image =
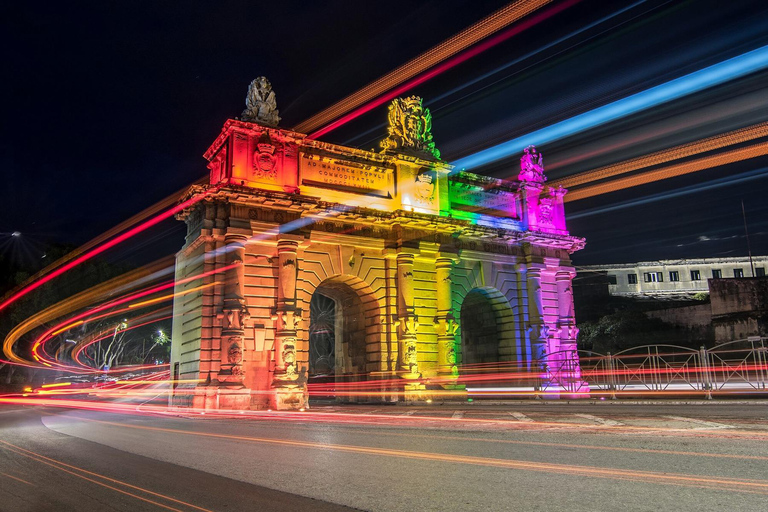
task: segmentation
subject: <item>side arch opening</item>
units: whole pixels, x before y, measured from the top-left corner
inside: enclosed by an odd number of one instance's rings
[[[459,372],[469,379],[468,386],[474,386],[473,380],[483,382],[482,376],[491,374],[509,366],[518,359],[518,350],[515,343],[515,324],[513,311],[506,297],[497,289],[491,287],[473,288],[465,297],[460,310],[461,340],[459,354]]]

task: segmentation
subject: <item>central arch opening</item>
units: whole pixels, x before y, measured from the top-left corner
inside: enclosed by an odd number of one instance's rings
[[[315,401],[327,400],[358,401],[354,387],[347,384],[366,380],[368,359],[366,349],[368,329],[373,322],[369,321],[378,309],[378,305],[367,296],[365,283],[358,280],[340,276],[323,281],[316,289],[310,299],[310,314],[308,360],[308,382],[311,392],[309,397]]]

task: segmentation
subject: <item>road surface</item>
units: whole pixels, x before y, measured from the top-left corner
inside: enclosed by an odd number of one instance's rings
[[[372,407],[321,407],[306,413],[254,413],[237,416],[131,414],[44,407],[0,406],[0,507],[3,511],[90,510],[384,510],[400,511],[517,510],[535,511],[654,510],[764,510],[768,499],[768,410],[766,403],[709,405],[582,405],[517,403],[494,406]]]

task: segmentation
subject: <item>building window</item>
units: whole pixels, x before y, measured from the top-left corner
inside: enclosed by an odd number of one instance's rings
[[[765,277],[765,268],[763,267],[758,267],[756,268],[755,269],[755,276],[758,277]]]
[[[635,274],[628,274],[627,276],[628,280],[628,284],[637,284],[637,275]]]
[[[649,273],[644,273],[644,281],[647,282],[663,282],[663,273],[661,272],[651,272]]]
[[[743,278],[744,276],[743,269],[739,268],[737,268],[733,270],[734,278]]]
[[[697,281],[701,280],[700,270],[691,270],[690,272],[691,280],[693,281]]]
[[[723,278],[722,277],[722,271],[719,269],[713,269],[712,272],[712,278],[717,279]]]
[[[610,285],[616,285],[617,283],[617,276],[615,275],[607,275],[607,278]]]
[[[680,280],[678,271],[670,271],[669,274],[669,278],[671,282],[677,282]]]

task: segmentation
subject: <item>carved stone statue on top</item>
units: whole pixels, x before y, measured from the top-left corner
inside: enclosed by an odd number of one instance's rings
[[[262,76],[257,78],[251,82],[246,100],[246,108],[241,115],[242,120],[248,122],[253,122],[272,127],[276,127],[281,119],[277,107],[275,94],[268,79]]]
[[[388,115],[388,136],[379,144],[383,151],[390,151],[415,154],[436,160],[440,160],[440,151],[435,148],[431,132],[432,118],[429,109],[422,106],[422,98],[415,96],[405,98],[395,98],[389,106]]]
[[[535,146],[532,145],[525,148],[523,156],[521,158],[521,170],[518,176],[518,180],[528,182],[543,183],[546,179],[544,172],[543,155],[536,150]]]

